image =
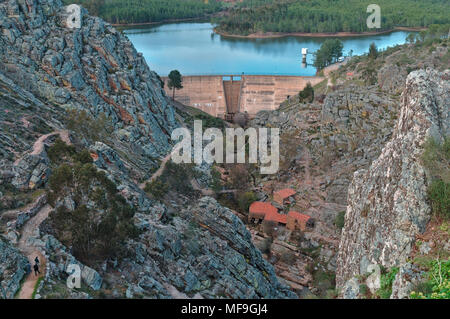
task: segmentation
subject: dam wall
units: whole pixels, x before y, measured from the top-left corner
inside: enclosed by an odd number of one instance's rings
[[[213,116],[228,119],[232,118],[234,114],[247,112],[251,117],[262,110],[274,110],[278,108],[280,104],[289,97],[297,94],[310,82],[313,86],[322,81],[324,77],[281,76],[247,75],[218,75],[214,76],[183,76],[183,88],[175,91],[175,99],[181,103],[197,108]],[[172,96],[173,92],[168,87],[168,78],[164,76],[165,88],[168,96]]]

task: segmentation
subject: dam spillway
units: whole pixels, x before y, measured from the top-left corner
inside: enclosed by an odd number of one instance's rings
[[[250,117],[263,110],[274,110],[278,108],[281,103],[291,96],[298,94],[309,83],[314,86],[324,80],[324,77],[297,76],[255,75],[202,75],[200,76],[183,76],[183,88],[175,91],[175,100],[186,105],[197,108],[213,116],[225,119],[231,119],[234,114],[247,112]],[[164,76],[165,89],[168,96],[172,96],[173,92],[168,87],[168,78]]]

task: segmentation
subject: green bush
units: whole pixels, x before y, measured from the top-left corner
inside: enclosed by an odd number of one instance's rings
[[[344,211],[342,211],[337,214],[337,215],[334,222],[335,226],[341,229],[344,227],[345,221],[345,216],[346,212]]]
[[[164,197],[168,190],[168,186],[158,178],[151,182],[146,184],[144,191],[154,197],[158,199]]]
[[[428,275],[427,281],[423,282],[412,291],[410,297],[413,299],[450,299],[450,260],[443,261],[439,260],[434,260],[431,265],[431,269],[429,270]]]
[[[427,192],[431,203],[433,214],[446,219],[450,219],[450,185],[449,187],[450,179],[450,138],[447,136],[441,144],[433,138],[427,140],[424,146],[424,151],[422,157],[422,161],[425,167],[431,176],[431,181],[429,184]]]
[[[72,203],[69,208],[64,205],[60,206],[50,214],[49,221],[51,231],[64,245],[72,247],[74,256],[84,263],[92,265],[109,258],[124,256],[126,251],[125,246],[125,241],[138,235],[138,231],[133,222],[134,210],[118,192],[115,183],[108,178],[104,172],[99,170],[92,164],[92,160],[87,150],[83,150],[70,158],[66,158],[66,162],[56,167],[49,179],[47,193],[49,202],[54,208],[59,201],[67,204],[68,198]],[[63,148],[59,145],[57,149]]]
[[[428,195],[431,201],[431,205],[433,213],[438,216],[442,217],[446,219],[450,219],[450,184],[445,182],[441,180],[434,180],[431,184],[428,189]]]
[[[74,156],[75,152],[75,147],[67,144],[59,138],[57,138],[51,147],[48,148],[47,153],[48,156],[50,160],[54,163],[59,163],[68,157]]]
[[[308,82],[306,86],[303,90],[299,92],[299,102],[303,103],[307,102],[308,103],[312,103],[314,100],[314,90],[310,82]]]
[[[83,138],[91,142],[99,141],[103,142],[107,144],[109,142],[111,133],[114,129],[113,124],[109,118],[104,113],[100,113],[97,117],[94,117],[90,114],[84,110],[70,109],[72,110],[67,110],[65,120],[67,124],[67,129],[74,131],[79,138]]]
[[[212,178],[210,184],[210,188],[216,193],[222,190],[223,186],[222,180],[221,179],[221,175],[219,171],[217,169],[213,168],[211,170],[211,176]]]
[[[238,204],[241,211],[247,213],[251,204],[257,200],[256,195],[252,192],[251,191],[249,192],[242,193],[238,195]]]
[[[392,285],[396,275],[398,273],[399,269],[400,268],[394,267],[389,271],[381,274],[380,283],[380,288],[376,293],[377,296],[382,299],[389,299],[392,293]]]
[[[424,151],[422,157],[423,164],[430,173],[433,179],[440,179],[448,183],[450,182],[450,137],[446,137],[442,143],[432,138],[430,138],[425,142],[424,147]]]
[[[163,172],[160,178],[161,182],[167,185],[169,190],[172,190],[179,193],[187,196],[191,196],[195,194],[195,192],[190,182],[193,174],[192,170],[192,166],[187,164],[176,164],[171,161],[168,161]]]

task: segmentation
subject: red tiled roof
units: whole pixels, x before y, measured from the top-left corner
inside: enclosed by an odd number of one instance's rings
[[[278,212],[277,208],[270,204],[271,203],[263,202],[253,202],[250,206],[249,211],[250,213],[257,214],[265,214],[263,215],[270,214],[277,214]]]
[[[296,194],[296,193],[293,189],[287,188],[278,191],[274,193],[274,196],[277,196],[284,199],[292,196]]]
[[[299,221],[299,222],[301,221],[305,223],[311,218],[310,216],[303,214],[300,213],[295,211],[290,211],[288,214],[288,216],[292,217]]]
[[[276,213],[272,213],[266,214],[265,219],[267,221],[271,221],[279,223],[286,224],[287,222],[287,215],[283,214],[279,214],[278,212]]]

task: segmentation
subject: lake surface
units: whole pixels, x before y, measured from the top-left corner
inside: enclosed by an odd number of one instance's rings
[[[150,68],[162,76],[167,76],[171,70],[177,69],[184,75],[219,75],[229,74],[270,75],[291,75],[312,76],[316,74],[316,69],[312,66],[313,60],[313,54],[308,54],[306,67],[301,62],[301,48],[308,48],[310,53],[314,53],[327,38],[292,37],[265,39],[241,39],[224,37],[214,33],[212,23],[174,23],[150,27],[127,29],[123,30],[139,52],[142,52]],[[369,45],[373,42],[381,49],[405,43],[409,32],[397,31],[389,34],[360,37],[340,38],[344,45],[344,55],[348,55],[352,49],[354,55],[360,55],[368,52]]]

